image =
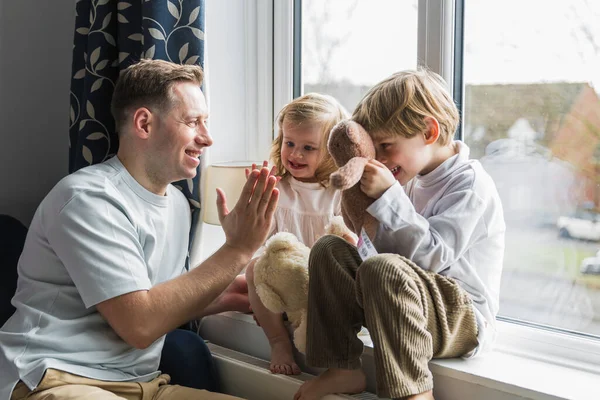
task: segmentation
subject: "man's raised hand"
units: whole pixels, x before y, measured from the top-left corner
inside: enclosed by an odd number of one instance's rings
[[[237,203],[230,212],[227,206],[225,193],[218,187],[217,192],[217,206],[220,222],[226,235],[226,245],[239,250],[251,256],[266,240],[271,227],[274,212],[278,203],[279,191],[275,187],[278,181],[277,177],[272,175],[267,167],[263,166],[260,170],[254,169],[247,174],[248,178]]]

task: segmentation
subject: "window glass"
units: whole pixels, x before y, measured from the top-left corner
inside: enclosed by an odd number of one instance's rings
[[[392,73],[404,69],[417,67],[417,0],[302,0],[302,39],[301,70],[303,86],[303,93],[316,92],[329,94],[337,98],[351,113],[358,102],[370,87]]]
[[[495,181],[503,203],[507,226],[506,247],[501,290],[500,315],[586,334],[600,335],[600,67],[600,1],[568,0],[552,2],[544,0],[507,0],[496,2],[466,0],[465,4],[464,39],[464,140],[470,146],[472,157],[479,159]]]

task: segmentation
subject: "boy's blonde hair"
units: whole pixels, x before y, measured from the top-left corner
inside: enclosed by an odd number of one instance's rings
[[[396,73],[380,82],[369,90],[357,106],[353,114],[352,119],[361,124],[372,137],[391,136],[401,136],[410,138],[422,133],[427,129],[424,117],[433,117],[438,121],[440,128],[438,142],[442,145],[446,145],[451,142],[459,122],[459,114],[456,106],[446,87],[446,83],[441,76],[424,68],[420,68],[416,70],[409,70]]]
[[[130,113],[140,107],[153,107],[164,113],[168,112],[176,102],[171,90],[172,86],[178,82],[191,82],[200,86],[203,80],[203,68],[198,65],[182,65],[162,60],[142,59],[138,62],[131,65],[121,72],[114,90],[111,105],[111,111],[115,120],[116,127],[119,133],[129,117]]]
[[[337,167],[327,149],[327,144],[331,129],[341,120],[349,118],[349,114],[345,109],[334,97],[317,93],[309,93],[295,99],[282,108],[277,117],[277,125],[279,130],[279,134],[272,144],[270,158],[276,168],[276,174],[285,178],[289,173],[284,167],[281,157],[281,149],[283,141],[283,126],[284,120],[296,126],[304,125],[308,126],[315,125],[319,126],[321,137],[320,150],[323,157],[315,172],[316,181],[327,187],[330,174],[336,171]]]

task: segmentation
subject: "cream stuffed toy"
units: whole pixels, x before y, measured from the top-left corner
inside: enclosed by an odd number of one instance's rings
[[[306,345],[306,337],[309,277],[308,272],[308,264],[310,249],[298,240],[295,235],[287,232],[281,232],[274,235],[266,242],[264,252],[257,261],[254,267],[254,281],[257,293],[265,307],[275,313],[286,313],[293,329],[293,340],[296,347],[300,352],[305,353]],[[353,235],[345,225],[341,216],[333,217],[331,222],[326,229],[326,234],[333,234],[346,238]]]

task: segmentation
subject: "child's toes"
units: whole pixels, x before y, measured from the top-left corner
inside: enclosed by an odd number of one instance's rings
[[[270,369],[270,371],[274,374],[282,374],[281,367],[281,365],[277,364],[271,364]]]
[[[291,365],[289,364],[271,364],[269,370],[270,368],[271,373],[275,374],[296,375],[300,374],[301,370],[300,369],[296,363],[292,363]]]
[[[293,375],[297,375],[301,374],[301,371],[299,367],[296,363],[293,363],[291,367],[292,367],[292,373]]]

